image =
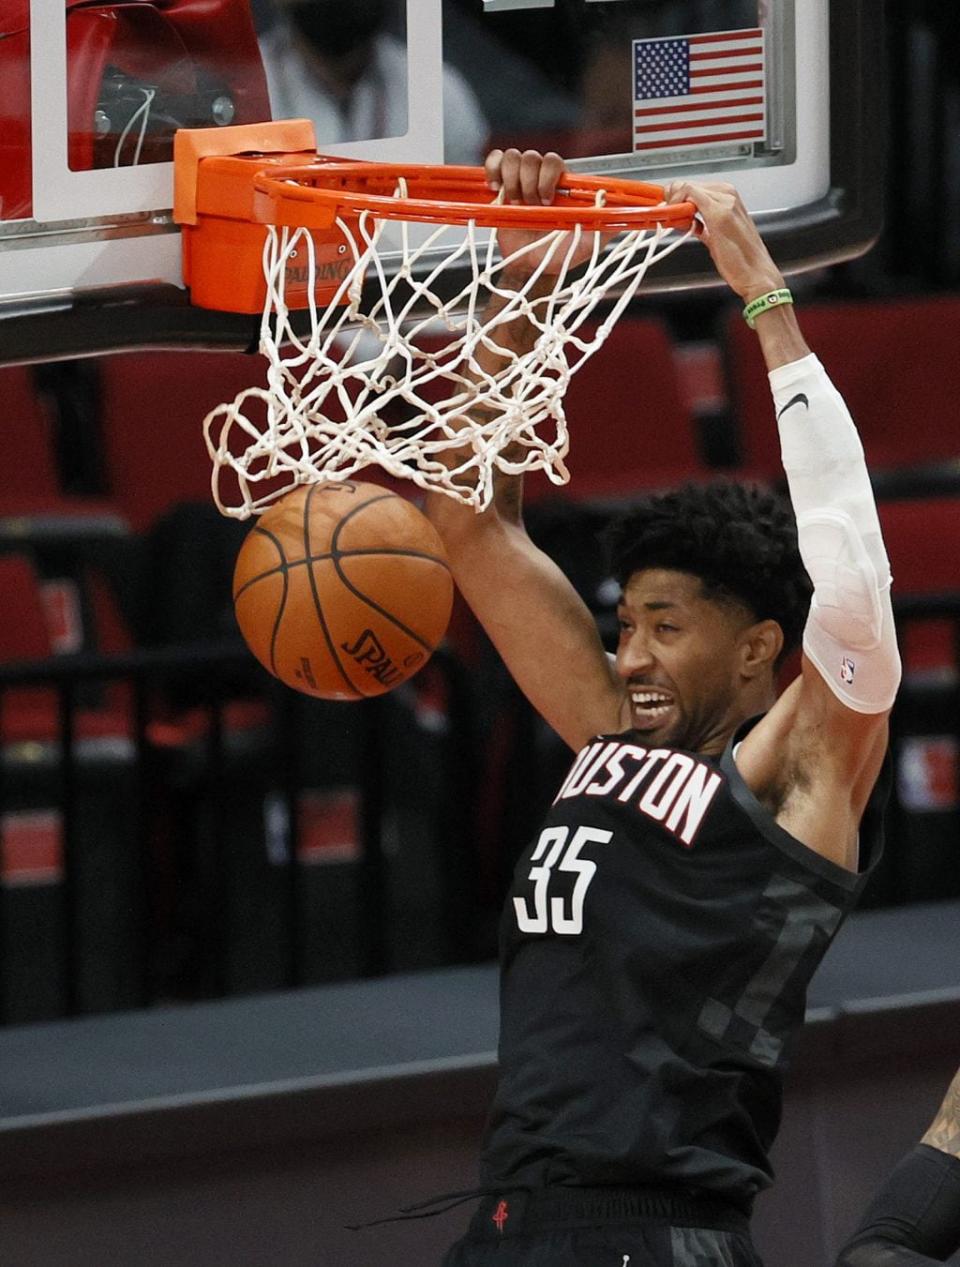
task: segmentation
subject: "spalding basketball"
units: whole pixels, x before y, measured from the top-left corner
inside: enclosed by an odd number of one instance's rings
[[[405,499],[375,484],[348,481],[304,486],[286,495],[262,515],[242,544],[234,572],[233,597],[238,624],[251,651],[272,674],[294,689],[326,699],[352,700],[382,694],[411,677],[425,664],[444,634],[452,611],[453,583],[439,535],[423,514]]]

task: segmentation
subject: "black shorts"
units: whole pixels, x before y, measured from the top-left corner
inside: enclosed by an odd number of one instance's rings
[[[721,1201],[653,1190],[552,1188],[485,1198],[478,1209],[465,1236],[447,1251],[442,1267],[763,1267],[751,1243],[747,1215]]]

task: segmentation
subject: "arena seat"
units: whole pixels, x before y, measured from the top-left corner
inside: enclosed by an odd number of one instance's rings
[[[957,425],[957,401],[960,397],[960,359],[956,352],[956,330],[960,321],[960,296],[936,296],[882,302],[805,303],[800,314],[804,335],[844,397],[857,424],[872,471],[897,472],[930,463],[957,463],[960,458],[960,429]],[[765,369],[755,333],[746,326],[738,311],[732,311],[723,328],[723,339],[735,419],[740,431],[743,472],[767,480],[782,478],[779,448]]]
[[[0,659],[39,659],[66,651],[118,650],[130,645],[122,630],[122,620],[105,588],[93,588],[92,577],[102,581],[102,560],[126,548],[130,529],[109,501],[62,493],[53,435],[54,406],[49,397],[37,392],[31,366],[0,367],[0,397],[4,402],[8,459],[0,471],[0,562],[10,561],[5,576],[4,610],[18,610],[10,603],[23,602],[23,625],[0,638]],[[22,645],[9,641],[15,636],[28,638]],[[109,626],[109,638],[105,642],[100,633]],[[46,632],[39,636],[44,620]]]
[[[0,627],[0,663],[40,660],[53,656],[53,647],[38,577],[30,560],[22,554],[0,555],[0,611],[16,613],[16,620],[5,620]],[[50,687],[32,686],[10,686],[0,697],[0,734],[4,743],[54,737],[57,727],[57,703],[55,691]]]
[[[205,447],[202,425],[207,412],[245,388],[265,383],[265,364],[260,358],[239,353],[158,352],[117,355],[101,359],[103,430],[108,480],[114,497],[136,532],[142,532],[175,503],[183,501],[210,501],[211,462]]]
[[[16,613],[16,619],[0,621],[0,659],[7,661],[39,659],[52,654],[52,644],[47,624],[38,578],[29,559],[21,554],[7,554],[0,557],[0,609],[7,613]]]
[[[0,554],[0,611],[16,613],[16,619],[4,621],[0,627],[0,665],[23,661],[41,662],[55,659],[55,646],[51,631],[52,616],[45,599],[40,579],[29,557],[16,553]],[[57,739],[60,732],[59,700],[55,685],[14,685],[0,691],[0,743],[37,742]],[[129,734],[130,728],[125,696],[119,688],[108,686],[95,706],[81,704],[76,715],[77,737],[86,738]]]
[[[0,366],[0,395],[4,408],[5,460],[0,471],[0,520],[18,520],[16,532],[0,530],[0,549],[14,536],[26,545],[35,540],[48,546],[75,536],[121,536],[127,528],[107,499],[63,493],[55,437],[56,402],[37,389],[32,366]]]
[[[28,558],[23,555],[10,554],[0,556],[0,611],[16,613],[16,621],[4,621],[0,629],[0,665],[21,660],[41,660],[52,658],[53,646],[38,576]],[[52,739],[57,733],[57,695],[53,688],[40,685],[14,685],[0,694],[0,740],[3,744]]]
[[[34,388],[30,366],[5,366],[0,369],[0,398],[4,403],[5,460],[0,468],[0,515],[18,514],[40,508],[49,509],[55,505],[60,496],[49,418]]]
[[[960,890],[956,861],[960,827],[960,746],[957,729],[957,694],[960,664],[960,564],[955,547],[960,531],[960,498],[928,498],[921,500],[880,501],[879,510],[894,578],[894,602],[905,675],[893,714],[893,749],[896,773],[886,869],[893,881],[891,902],[928,901],[956,895]],[[910,599],[940,598],[948,610],[941,616],[922,616]]]
[[[553,484],[541,471],[526,475],[523,487],[527,504],[549,498],[619,500],[640,491],[708,477],[710,472],[698,448],[697,432],[675,347],[667,328],[659,319],[625,315],[613,326],[604,345],[573,374],[563,400],[570,436],[567,464],[572,480],[565,486]],[[424,352],[439,352],[446,342],[443,334],[425,333],[417,338],[417,346]],[[414,486],[404,481],[395,481],[374,467],[370,476],[405,495],[412,495]],[[449,390],[449,383],[423,385],[418,393],[433,404],[442,400]],[[592,339],[598,325],[594,322],[582,325],[582,337]]]
[[[577,499],[623,499],[643,490],[671,486],[686,480],[707,478],[710,473],[698,449],[696,429],[682,390],[673,342],[665,325],[657,319],[625,315],[613,327],[604,345],[573,375],[565,397],[565,410],[570,433],[570,448],[567,463],[572,479],[564,492]],[[528,479],[525,493],[529,500],[559,491],[539,473]],[[596,327],[584,326],[587,336]]]
[[[955,545],[960,539],[960,498],[928,498],[920,500],[884,500],[879,503],[879,512],[894,581],[894,598],[960,594],[960,562]],[[901,649],[906,674],[948,674],[957,672],[958,627],[956,621],[943,618],[905,622],[900,632]]]

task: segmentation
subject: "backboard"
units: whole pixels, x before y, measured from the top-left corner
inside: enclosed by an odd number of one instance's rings
[[[0,0],[0,361],[44,359],[132,346],[247,347],[256,341],[255,322],[196,310],[182,284],[179,232],[172,218],[172,135],[177,126],[206,127],[287,117],[313,118],[320,152],[362,158],[422,162],[479,162],[490,144],[558,149],[576,169],[660,181],[682,175],[704,175],[736,182],[786,271],[808,268],[861,253],[880,231],[882,18],[875,0],[350,0],[221,0],[201,6],[193,0],[92,5],[75,0]],[[646,282],[646,290],[707,283],[701,252],[684,247]]]

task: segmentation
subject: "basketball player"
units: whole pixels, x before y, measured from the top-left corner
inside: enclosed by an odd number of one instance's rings
[[[771,1180],[768,1152],[779,1125],[781,1073],[790,1038],[803,1021],[807,983],[878,857],[889,713],[901,675],[890,600],[890,575],[860,442],[844,403],[804,341],[782,277],[732,186],[676,183],[668,197],[695,202],[703,222],[702,239],[720,275],[748,308],[771,377],[771,425],[779,427],[793,510],[770,495],[733,484],[689,488],[641,500],[613,532],[621,633],[615,661],[606,656],[591,615],[568,581],[523,531],[519,478],[502,478],[490,509],[479,515],[440,493],[427,508],[444,539],[458,584],[527,697],[577,754],[542,829],[519,860],[501,924],[501,1074],[480,1158],[483,1196],[467,1234],[443,1260],[454,1267],[756,1267],[748,1220],[753,1199]],[[488,179],[512,201],[549,202],[563,168],[559,156],[513,150],[488,156]],[[804,653],[800,675],[777,698],[777,668],[802,631]],[[522,318],[497,336],[519,350],[536,337]],[[574,436],[575,444],[603,444],[602,400],[592,433]],[[505,256],[523,237],[500,232]]]
[[[941,1262],[960,1249],[960,1073],[959,1069],[933,1122],[918,1145],[900,1161],[874,1199],[858,1229],[839,1255],[836,1267],[924,1267]]]

